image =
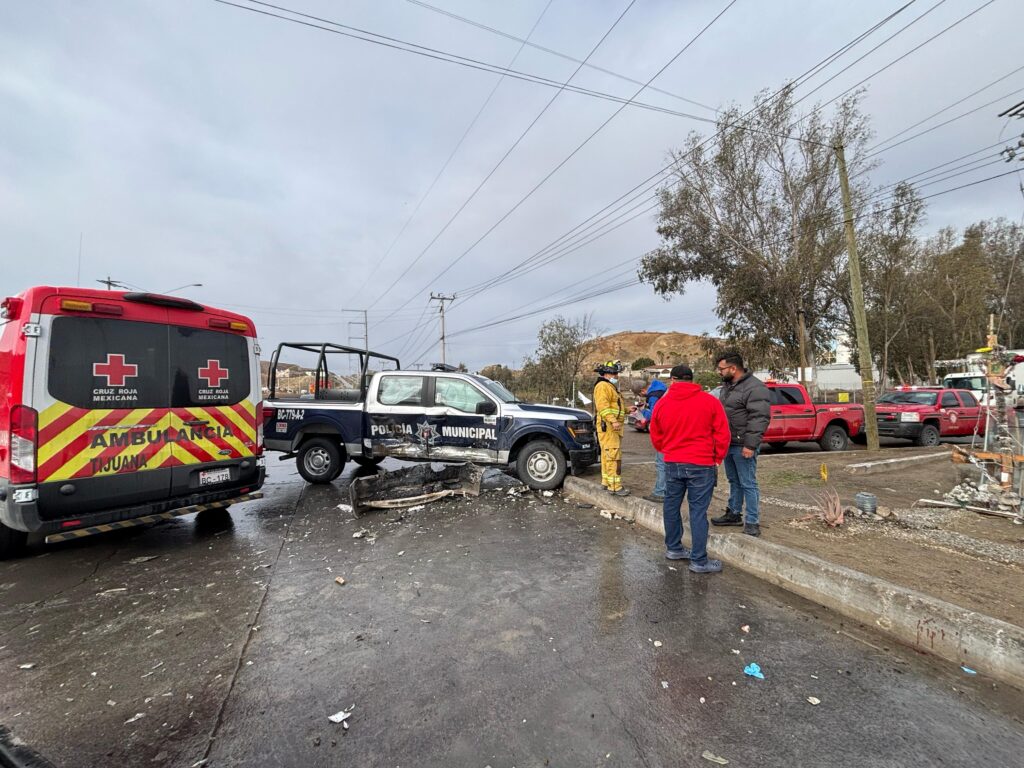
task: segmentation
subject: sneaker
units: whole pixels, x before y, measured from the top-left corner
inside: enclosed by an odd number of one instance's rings
[[[664,496],[659,495],[655,494],[651,494],[643,497],[643,499],[654,503],[660,504],[664,502]]]
[[[722,571],[722,564],[720,560],[709,559],[701,563],[690,562],[689,570],[696,573],[717,573]]]
[[[759,523],[745,523],[743,529],[743,533],[751,536],[758,537],[761,535]]]
[[[740,515],[728,509],[724,512],[726,513],[719,517],[711,518],[711,523],[716,526],[738,526],[743,525],[743,520]]]
[[[680,550],[667,550],[665,554],[666,559],[673,560],[689,560],[691,556],[691,550],[687,548],[684,548]]]
[[[613,495],[622,497],[630,495],[630,490],[623,488],[608,491]]]

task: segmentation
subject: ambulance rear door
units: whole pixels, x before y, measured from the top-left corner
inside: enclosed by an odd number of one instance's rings
[[[171,378],[172,422],[171,438],[177,466],[173,470],[172,493],[176,496],[215,490],[256,480],[258,374],[254,339],[237,332],[223,331],[172,323],[169,327],[169,343]]]
[[[37,458],[40,517],[50,520],[101,510],[135,505],[168,497],[171,481],[172,451],[165,438],[170,424],[167,326],[163,323],[129,320],[135,315],[152,320],[165,316],[165,310],[152,307],[141,309],[119,304],[121,316],[51,312],[58,304],[57,296],[47,300],[40,322],[32,386],[32,405],[38,412],[38,453]]]

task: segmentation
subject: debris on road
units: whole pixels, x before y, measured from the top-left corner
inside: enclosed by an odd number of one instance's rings
[[[662,641],[656,640],[652,642],[655,648],[664,646],[663,645]]]
[[[128,564],[132,564],[132,565],[144,563],[153,560],[157,559],[161,556],[157,555],[150,556],[144,556],[136,557],[128,561]]]
[[[358,539],[366,537],[369,532],[364,529],[360,529],[352,534],[352,538]]]
[[[404,550],[403,551],[399,551],[397,554],[398,557],[400,557],[404,556],[405,553]]]
[[[146,678],[154,674],[159,668],[163,666],[164,662],[162,660],[152,667],[150,671],[146,673],[141,676],[142,678]]]
[[[451,496],[464,496],[476,497],[480,496],[484,470],[471,464],[451,465],[438,470],[427,464],[413,466],[356,479],[349,485],[350,503],[356,515],[364,508],[389,509],[398,509],[417,506]]]
[[[34,663],[28,663],[24,664],[20,664],[18,668],[22,670],[28,670],[32,669],[37,665]]]
[[[744,668],[744,674],[762,680],[766,679],[761,669],[757,663],[751,663]]]
[[[407,508],[406,512],[412,513],[419,512],[425,509],[425,505],[422,504]]]
[[[738,649],[731,649],[731,653],[737,655],[741,654],[740,653],[740,650]]]
[[[812,696],[808,696],[807,699],[808,703],[815,706],[819,705],[822,701],[816,697]]]
[[[328,718],[331,722],[336,724],[341,723],[346,730],[350,727],[347,721],[354,711],[355,705],[351,705],[348,709],[344,709],[332,715],[328,716]]]
[[[705,750],[701,755],[704,759],[717,764],[721,765],[725,765],[729,764],[729,760],[725,758],[718,756],[714,754],[708,750]]]
[[[553,497],[555,492],[550,490],[546,490],[541,493],[545,497]]]
[[[137,721],[145,717],[145,713],[136,713],[134,716],[125,721],[124,725],[127,725]]]
[[[750,626],[748,625],[744,625],[740,627],[741,631],[745,633],[749,633],[750,631]]]
[[[960,665],[963,672],[969,675],[975,675],[977,674],[976,670],[975,670],[964,665]]]
[[[668,681],[661,681],[661,685],[663,689],[668,689],[669,685]]]
[[[611,511],[602,509],[600,512],[600,516],[601,516],[607,519],[613,519],[613,514]]]
[[[339,585],[345,585],[346,581],[344,577],[340,576],[337,576],[334,581]]]
[[[706,703],[706,699],[703,696],[699,698],[699,702],[702,704]]]
[[[101,596],[110,595],[127,591],[127,588],[114,588],[106,590],[96,593]]]
[[[353,512],[353,507],[348,504],[340,503],[342,504],[338,504],[336,508],[344,512]]]

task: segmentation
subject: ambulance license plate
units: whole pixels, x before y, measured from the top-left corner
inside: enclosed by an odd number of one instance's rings
[[[199,472],[199,486],[205,486],[230,481],[230,468],[219,468],[217,469],[207,470]]]

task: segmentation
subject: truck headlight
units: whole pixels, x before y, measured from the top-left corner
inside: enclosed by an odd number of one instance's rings
[[[572,437],[578,441],[589,440],[594,432],[593,421],[570,421],[566,422],[566,427]]]
[[[900,415],[900,422],[920,422],[920,414],[917,412],[902,412]]]

